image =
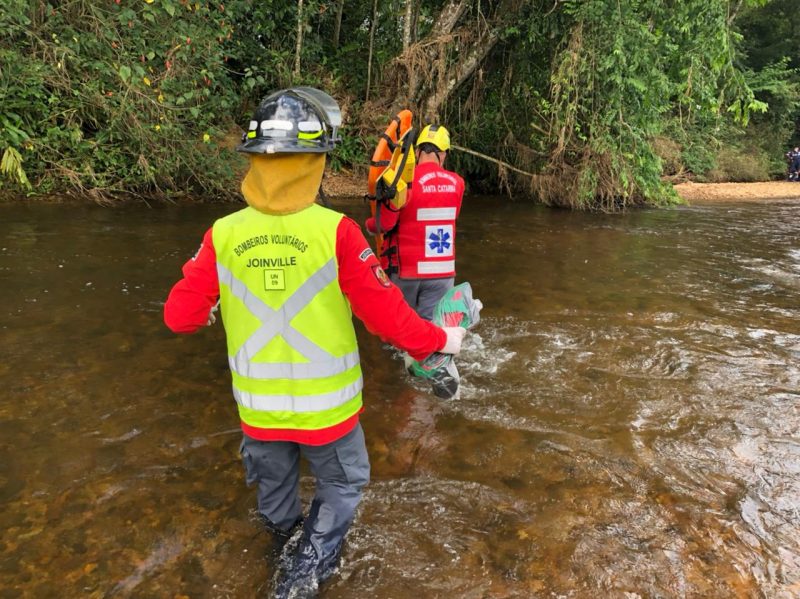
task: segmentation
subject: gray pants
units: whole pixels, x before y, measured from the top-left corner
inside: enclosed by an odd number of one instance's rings
[[[433,312],[440,299],[454,286],[454,278],[418,279],[401,279],[397,273],[393,273],[390,277],[392,281],[401,291],[407,303],[417,312],[420,317],[429,321],[433,319]]]
[[[288,532],[302,516],[302,508],[299,496],[300,455],[308,461],[316,481],[315,495],[309,515],[304,524],[304,540],[313,545],[319,563],[336,559],[343,540],[352,522],[361,497],[361,490],[369,482],[370,468],[361,424],[357,424],[352,431],[340,439],[326,445],[312,446],[289,442],[260,441],[244,435],[241,450],[248,485],[257,483],[258,512],[281,531]]]

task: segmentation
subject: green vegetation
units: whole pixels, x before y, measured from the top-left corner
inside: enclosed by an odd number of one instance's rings
[[[338,169],[365,164],[377,134],[395,111],[408,106],[424,119],[447,123],[459,145],[493,156],[537,176],[520,176],[474,156],[454,153],[454,163],[477,191],[512,189],[552,205],[609,210],[640,203],[663,205],[677,200],[668,183],[678,180],[758,180],[783,175],[787,144],[800,142],[796,126],[800,118],[800,46],[800,15],[795,0],[687,0],[665,3],[658,0],[369,0],[312,0],[50,0],[6,0],[0,20],[0,191],[10,194],[78,193],[102,202],[132,194],[164,197],[235,198],[242,161],[231,149],[257,100],[270,90],[299,84],[319,86],[338,98],[346,114],[345,139],[331,166]]]

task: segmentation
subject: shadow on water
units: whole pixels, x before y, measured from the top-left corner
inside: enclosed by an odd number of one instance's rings
[[[459,280],[469,280],[486,307],[458,362],[464,380],[459,398],[443,402],[406,376],[394,354],[358,327],[366,381],[364,424],[374,472],[336,577],[323,592],[329,598],[509,597],[800,597],[800,244],[800,204],[783,203],[634,212],[621,215],[570,214],[489,198],[469,198],[459,228]],[[0,527],[0,597],[263,597],[271,571],[264,557],[267,539],[252,516],[255,492],[245,487],[238,455],[238,430],[220,326],[189,338],[170,335],[161,322],[162,301],[208,226],[231,206],[159,209],[0,205],[0,322],[4,359],[0,364]],[[366,210],[355,202],[340,207],[359,220]],[[312,492],[308,475],[302,480],[305,498]]]

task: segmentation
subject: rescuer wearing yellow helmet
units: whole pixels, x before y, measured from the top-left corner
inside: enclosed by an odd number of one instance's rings
[[[449,132],[445,127],[437,125],[426,125],[418,136],[415,144],[418,150],[425,144],[431,144],[435,147],[435,151],[442,152],[446,154],[449,150],[451,145]],[[433,150],[429,147],[428,151]],[[445,159],[443,155],[442,160]]]
[[[272,93],[259,104],[238,149],[249,156],[250,168],[240,187],[248,206],[216,221],[206,234],[196,255],[183,266],[184,277],[172,288],[164,308],[164,321],[173,332],[191,333],[214,322],[214,308],[219,301],[227,339],[229,365],[243,436],[241,454],[248,483],[257,485],[258,513],[273,536],[275,556],[282,554],[273,597],[315,597],[317,586],[332,575],[370,470],[361,423],[363,378],[351,312],[363,320],[370,331],[420,360],[434,352],[458,354],[464,328],[441,328],[416,316],[386,276],[355,221],[314,203],[325,166],[325,155],[334,148],[341,119],[338,105],[331,96],[313,88],[297,87]],[[317,483],[308,515],[303,519],[299,490],[301,455],[309,462]],[[296,544],[285,543],[295,533],[300,537]]]
[[[455,230],[464,192],[464,181],[459,175],[443,167],[451,145],[449,131],[441,125],[426,125],[416,139],[416,165],[412,184],[405,205],[397,211],[384,211],[381,216],[379,231],[374,217],[366,220],[365,227],[372,234],[385,234],[381,255],[382,265],[392,280],[401,290],[407,302],[425,319],[431,320],[435,306],[448,290],[453,287],[455,275]]]

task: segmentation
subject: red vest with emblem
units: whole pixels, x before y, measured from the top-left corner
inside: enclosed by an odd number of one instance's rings
[[[456,219],[460,211],[464,189],[464,181],[458,174],[444,169],[434,162],[428,162],[416,166],[407,204],[400,211],[397,226],[386,239],[390,267],[398,265],[400,277],[410,279],[423,278],[447,278],[455,276],[455,247]]]

